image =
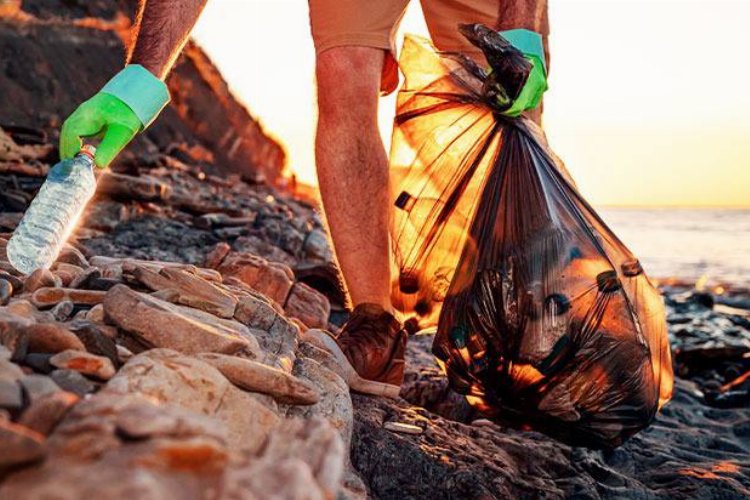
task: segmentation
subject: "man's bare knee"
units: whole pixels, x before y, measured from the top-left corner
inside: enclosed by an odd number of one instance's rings
[[[347,46],[329,49],[318,55],[316,63],[319,114],[323,118],[330,116],[334,117],[345,114],[351,115],[365,113],[376,110],[384,55],[384,51],[376,48]]]

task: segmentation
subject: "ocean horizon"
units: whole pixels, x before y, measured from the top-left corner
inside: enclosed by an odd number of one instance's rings
[[[599,206],[596,210],[612,230],[639,259],[650,277],[658,279],[676,279],[688,281],[706,281],[710,283],[724,283],[746,287],[750,286],[750,208],[734,207],[719,208],[699,207],[645,207]]]

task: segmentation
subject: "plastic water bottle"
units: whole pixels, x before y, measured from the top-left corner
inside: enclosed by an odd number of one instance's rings
[[[39,268],[47,268],[52,265],[77,222],[90,198],[94,195],[96,188],[96,179],[94,173],[94,159],[95,147],[86,144],[73,159],[64,160],[55,165],[50,171],[45,182],[31,204],[7,245],[6,251],[9,262],[20,272],[28,274]]]

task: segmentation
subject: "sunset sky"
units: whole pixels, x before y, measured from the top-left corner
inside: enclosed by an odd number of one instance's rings
[[[750,91],[746,88],[750,73],[743,51],[750,47],[750,1],[710,0],[550,0],[552,66],[545,110],[545,127],[551,144],[570,169],[585,197],[597,205],[750,206]],[[315,183],[313,144],[315,117],[314,54],[310,37],[306,0],[211,0],[193,34],[215,61],[236,94],[262,122],[266,130],[286,146],[290,168],[304,182]],[[418,2],[413,1],[400,31],[427,35]],[[385,140],[389,139],[395,101],[393,96],[381,100],[380,123]]]

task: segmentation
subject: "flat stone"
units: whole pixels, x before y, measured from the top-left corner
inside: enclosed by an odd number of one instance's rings
[[[264,294],[273,300],[281,304],[285,303],[293,284],[294,275],[290,268],[284,264],[269,262],[259,256],[248,253],[232,252],[225,258],[218,270],[224,277],[235,277],[251,287]]]
[[[134,274],[135,278],[152,290],[157,291],[168,289],[176,290],[178,294],[176,302],[183,305],[194,307],[223,318],[230,318],[234,315],[234,311],[237,304],[237,298],[208,281],[188,271],[181,269],[164,268],[157,272],[145,267],[140,266],[135,269]]]
[[[40,434],[23,426],[9,422],[0,420],[0,443],[2,443],[2,453],[0,453],[0,470],[21,465],[33,463],[39,461],[44,458],[46,451],[44,443],[44,437]]]
[[[12,412],[20,410],[23,406],[23,396],[21,387],[16,380],[0,378],[0,408]]]
[[[55,288],[43,287],[36,290],[31,297],[31,302],[37,307],[42,309],[52,307],[64,301],[68,301],[78,306],[92,306],[102,303],[106,294],[104,291],[86,290],[67,288]]]
[[[80,250],[71,245],[65,244],[61,250],[56,260],[57,263],[64,263],[76,266],[84,269],[89,267],[89,262]]]
[[[24,292],[28,293],[32,293],[43,287],[58,287],[62,284],[61,280],[48,269],[40,268],[28,275],[24,283]]]
[[[27,374],[20,378],[18,381],[22,388],[27,400],[34,402],[33,401],[44,395],[60,391],[60,387],[49,377],[45,375],[31,373],[33,374]]]
[[[204,312],[166,302],[134,291],[123,285],[118,285],[108,291],[104,304],[105,313],[116,325],[147,345],[171,348],[190,354],[205,352],[217,352],[230,354],[245,350],[255,356],[260,355],[260,348],[257,341],[245,326],[235,321],[222,319]]]
[[[71,408],[81,399],[76,395],[72,393],[59,390],[58,391],[42,395],[32,401],[28,407],[24,410],[19,419],[18,423],[34,431],[46,436],[49,436],[54,429]]]
[[[96,389],[96,385],[85,377],[76,371],[65,369],[59,369],[51,372],[49,375],[56,384],[62,389],[75,394],[80,397],[82,397],[95,391]]]
[[[131,258],[116,258],[101,256],[95,256],[90,259],[91,265],[100,268],[104,277],[110,277],[121,278],[123,272],[127,272],[132,273],[136,267],[146,267],[158,272],[160,270],[164,268],[184,269],[188,270],[209,281],[220,283],[222,280],[222,275],[216,270],[197,267],[192,265],[175,262],[156,261],[135,259]]]
[[[300,379],[283,371],[254,361],[226,355],[212,353],[198,354],[198,358],[210,364],[216,368],[236,386],[247,391],[257,392],[270,395],[280,403],[299,405],[308,405],[317,403],[320,397],[316,389],[307,382]]]
[[[310,328],[325,328],[327,327],[331,309],[328,298],[318,291],[303,283],[297,282],[293,287],[284,308],[288,316],[293,318],[297,318]]]
[[[425,430],[421,427],[407,423],[399,422],[388,421],[383,424],[383,427],[387,430],[394,432],[403,434],[418,435],[422,434]]]
[[[77,371],[77,372],[103,380],[108,380],[114,376],[115,372],[115,368],[112,362],[109,358],[89,353],[84,351],[67,350],[57,354],[50,359],[50,363],[57,368]]]
[[[37,323],[24,327],[23,331],[28,337],[29,346],[28,347],[30,352],[41,353],[58,353],[70,349],[74,350],[85,351],[85,346],[77,336],[67,329],[55,323]]]

